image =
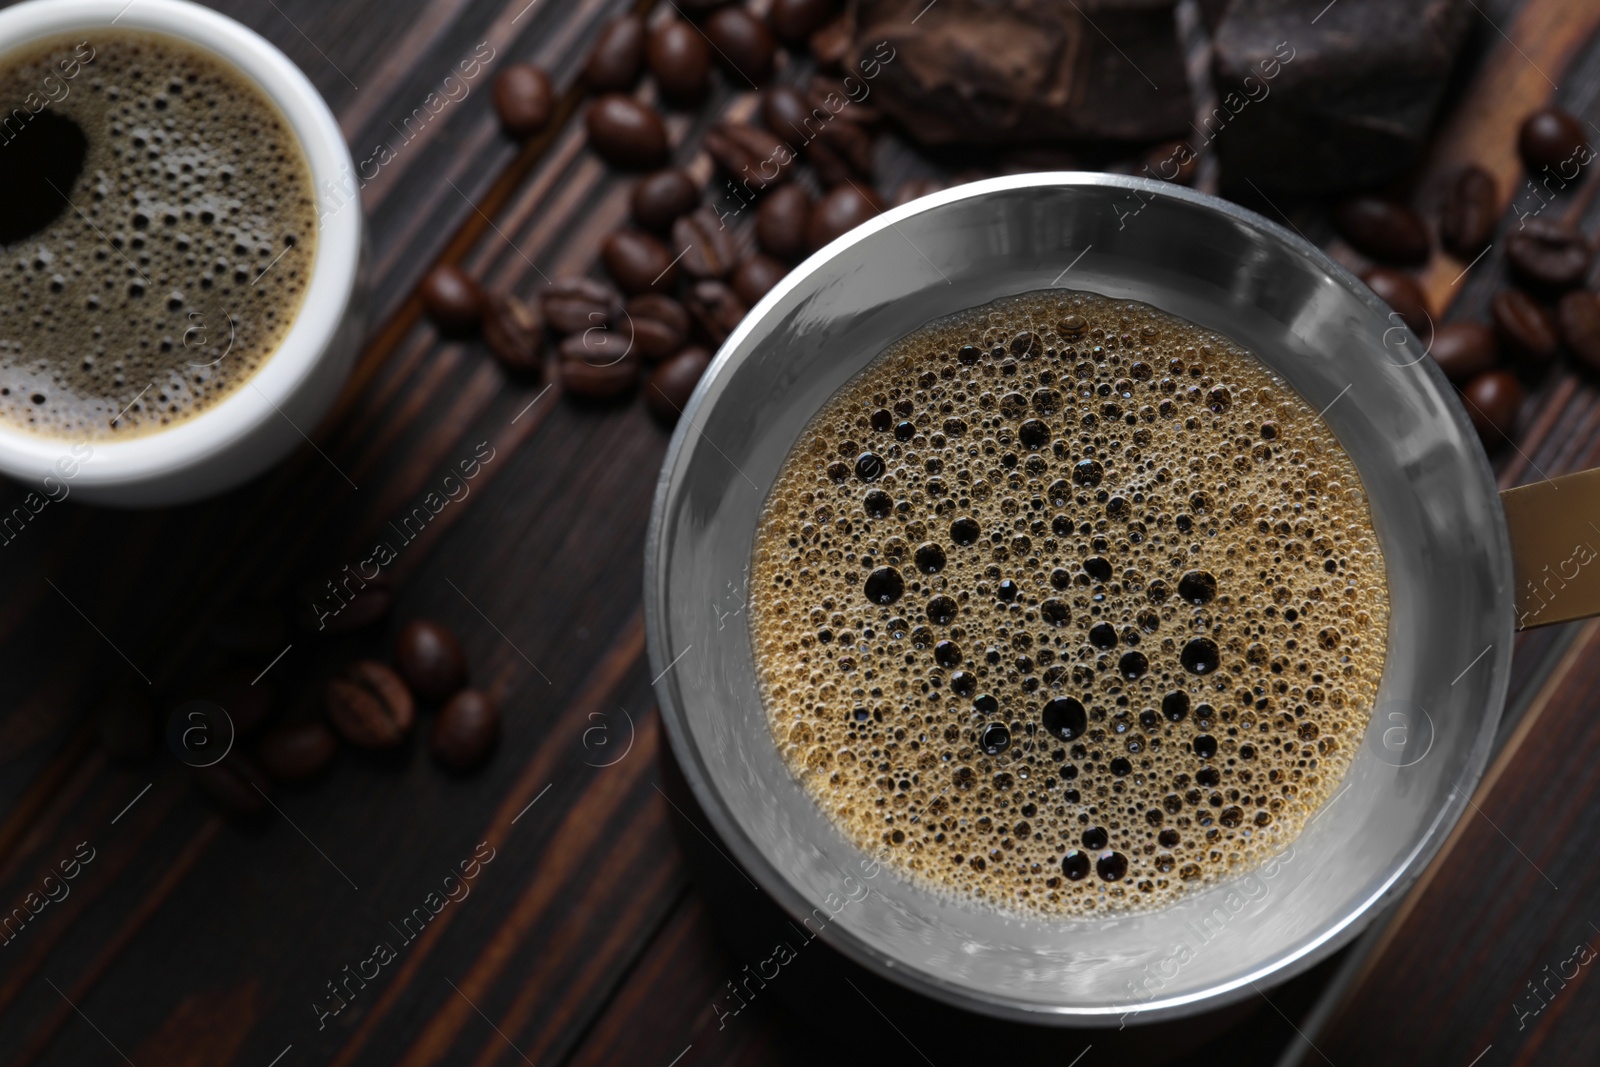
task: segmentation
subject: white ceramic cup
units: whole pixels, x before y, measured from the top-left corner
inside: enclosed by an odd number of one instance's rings
[[[220,492],[251,478],[303,443],[333,402],[352,365],[364,328],[363,220],[357,198],[343,194],[354,170],[345,140],[329,108],[305,75],[276,47],[236,21],[187,0],[30,0],[0,12],[0,57],[41,38],[79,32],[93,44],[95,30],[122,28],[166,34],[216,55],[262,89],[287,120],[309,164],[320,215],[315,257],[303,304],[276,351],[231,394],[199,415],[164,430],[122,441],[43,436],[0,423],[0,470],[54,500],[68,494],[90,502],[135,508],[180,503]]]

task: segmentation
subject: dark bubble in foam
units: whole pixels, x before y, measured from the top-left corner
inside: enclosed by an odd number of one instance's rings
[[[1023,913],[1076,916],[1160,906],[1255,867],[1282,850],[1338,785],[1365,727],[1382,668],[1388,605],[1382,560],[1355,470],[1312,407],[1229,340],[1142,305],[1056,289],[1005,300],[942,320],[892,346],[818,413],[782,467],[758,527],[750,584],[750,625],[768,723],[786,764],[842,832],[907,876],[960,897]],[[865,452],[878,460],[867,486],[857,468]]]

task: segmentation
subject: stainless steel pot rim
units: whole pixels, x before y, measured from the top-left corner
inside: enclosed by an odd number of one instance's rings
[[[704,764],[670,685],[659,681],[670,666],[660,585],[666,507],[681,456],[736,364],[735,355],[776,304],[845,249],[922,213],[967,199],[1032,188],[1087,186],[1128,191],[1145,200],[1164,199],[1201,207],[1265,234],[1309,260],[1383,319],[1391,310],[1354,275],[1299,234],[1237,204],[1184,187],[1137,177],[1093,172],[1060,171],[1012,175],[973,182],[931,194],[885,212],[831,242],[790,271],[749,313],[723,344],[684,409],[669,444],[657,483],[645,548],[645,618],[648,659],[665,733],[688,785],[734,863],[794,918],[804,917],[815,904],[797,891],[745,834],[707,778]],[[1276,984],[1317,964],[1359,934],[1385,902],[1397,899],[1419,877],[1465,811],[1472,791],[1485,771],[1509,679],[1510,641],[1497,641],[1486,656],[1493,675],[1490,716],[1471,749],[1466,772],[1405,859],[1361,901],[1313,937],[1236,978],[1203,991],[1108,1006],[1043,1005],[944,981],[936,974],[910,968],[833,923],[816,935],[863,968],[952,1006],[1019,1022],[1062,1026],[1117,1027],[1133,1022],[1174,1019],[1209,1011],[1260,993],[1262,983]],[[1494,478],[1485,456],[1479,451],[1475,464],[1491,498],[1497,500]],[[1495,524],[1502,557],[1510,559],[1503,516],[1496,503]],[[1436,366],[1422,368],[1439,389],[1453,389]],[[1458,404],[1450,415],[1464,430],[1471,426]],[[1508,613],[1505,629],[1509,638],[1512,623]]]

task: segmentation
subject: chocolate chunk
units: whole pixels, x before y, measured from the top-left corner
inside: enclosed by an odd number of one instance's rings
[[[1007,0],[943,0],[931,6],[924,0],[862,0],[856,7],[857,30],[845,65],[848,73],[871,84],[872,99],[923,144],[1036,142],[1067,138],[1147,141],[1186,134],[1192,115],[1183,50],[1177,37],[1174,4],[1165,0],[1114,0],[1088,5]]]
[[[1319,15],[1297,0],[1233,0],[1214,34],[1213,76],[1218,106],[1197,123],[1203,137],[1216,147],[1225,185],[1249,191],[1248,180],[1267,190],[1327,192],[1375,185],[1409,167],[1423,144],[1468,27],[1479,16],[1458,0],[1423,0],[1399,5],[1389,0],[1341,0]]]

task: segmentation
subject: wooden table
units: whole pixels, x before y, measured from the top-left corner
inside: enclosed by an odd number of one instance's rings
[[[497,132],[483,74],[465,97],[407,139],[402,124],[458,62],[488,44],[496,64],[532,59],[568,88],[600,22],[628,5],[618,0],[226,1],[217,5],[282,46],[327,97],[360,159],[385,142],[394,156],[361,193],[371,228],[375,319],[357,371],[316,441],[255,483],[207,503],[147,513],[53,504],[0,551],[0,901],[17,907],[61,861],[90,855],[69,888],[0,949],[0,1061],[10,1064],[636,1064],[949,1062],[951,1049],[907,1040],[932,1005],[894,1003],[886,1013],[839,986],[800,1012],[774,994],[720,1021],[712,1006],[744,964],[713,936],[719,897],[691,886],[689,853],[705,850],[668,782],[645,662],[639,591],[649,494],[668,436],[639,402],[583,407],[543,384],[509,381],[479,344],[442,341],[421,318],[412,290],[432,262],[457,261],[493,287],[533,295],[546,278],[592,271],[599,239],[624,219],[629,182],[586,151],[571,89],[552,133],[520,148]],[[1594,1063],[1600,1043],[1600,985],[1578,945],[1600,946],[1600,714],[1600,623],[1523,634],[1501,752],[1444,852],[1404,903],[1358,944],[1262,1001],[1207,1048],[1238,1063],[1431,1064]],[[312,711],[326,671],[353,655],[383,655],[401,621],[438,618],[463,636],[476,681],[506,708],[504,743],[483,773],[449,777],[416,744],[392,761],[344,753],[320,779],[277,791],[265,819],[232,819],[192,785],[190,772],[165,750],[134,767],[112,766],[97,743],[92,709],[117,691],[144,691],[164,714],[208,671],[225,664],[276,687],[281,716]],[[1481,1],[1473,51],[1427,161],[1407,183],[1421,204],[1436,202],[1441,175],[1470,158],[1496,171],[1508,204],[1520,177],[1510,146],[1521,115],[1549,98],[1600,120],[1600,9],[1590,0]],[[303,583],[328,580],[462,459],[493,449],[467,499],[446,508],[391,566],[399,591],[386,624],[338,639],[294,631],[282,656],[225,657],[213,637],[238,602],[290,603]],[[1515,447],[1496,457],[1504,486],[1600,463],[1600,397],[1588,379],[1562,367],[1538,385]],[[1425,274],[1437,304],[1479,318],[1503,273],[1498,246],[1471,270],[1442,256]],[[756,96],[721,81],[707,109],[670,117],[679,160],[709,178],[699,137],[715,115],[749,116]],[[398,927],[473,855],[488,856],[469,892],[407,936]],[[1324,204],[1252,204],[1279,213],[1353,263],[1327,227]],[[893,142],[884,151],[885,187],[934,167]],[[396,950],[369,981],[350,980],[380,941]],[[1056,1036],[1063,1063],[1100,1036]],[[0,514],[20,503],[23,487],[4,485]],[[334,1014],[328,985],[349,991]],[[791,57],[778,79],[804,73]]]

